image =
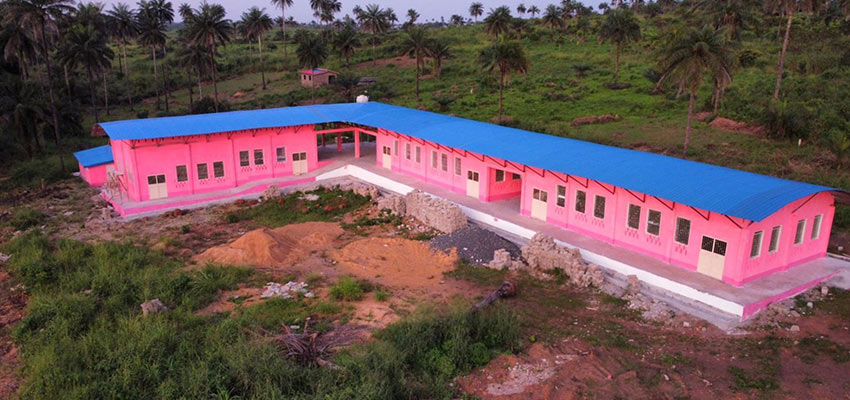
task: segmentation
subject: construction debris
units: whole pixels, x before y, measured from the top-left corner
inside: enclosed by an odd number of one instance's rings
[[[531,269],[539,272],[548,271],[560,268],[569,277],[572,284],[582,287],[594,286],[598,288],[602,286],[604,279],[603,273],[600,267],[594,264],[585,263],[578,250],[556,245],[552,237],[538,233],[532,239],[528,245],[521,248],[523,257]]]
[[[452,233],[467,226],[467,218],[459,206],[444,199],[434,197],[417,190],[409,193],[405,197],[405,210],[407,214],[412,216],[429,226],[446,233]]]
[[[475,224],[470,224],[465,227],[449,234],[440,235],[433,238],[430,242],[431,247],[437,249],[445,251],[449,251],[453,248],[457,250],[458,257],[466,260],[475,265],[488,265],[494,258],[495,252],[501,249],[508,253],[507,258],[509,263],[511,258],[519,258],[520,254],[520,250],[518,246],[495,233],[489,230],[482,228]],[[508,265],[501,265],[493,268],[500,269]]]
[[[496,300],[501,298],[512,297],[516,294],[516,287],[511,281],[503,281],[499,288],[492,293],[486,298],[481,301],[472,307],[470,311],[473,312],[478,310],[492,303]]]
[[[291,299],[295,297],[299,294],[303,294],[305,297],[310,298],[314,297],[313,293],[307,290],[307,283],[303,282],[298,282],[290,281],[285,284],[281,284],[274,282],[268,282],[265,286],[264,290],[260,297],[264,299],[268,298],[277,297],[287,299]]]
[[[167,311],[167,307],[162,303],[162,301],[157,298],[149,301],[141,304],[141,308],[142,310],[143,316],[147,316],[149,314],[154,314],[163,312]]]
[[[276,198],[280,196],[280,189],[278,185],[274,184],[272,184],[263,191],[261,196],[261,200],[263,201],[267,201]]]

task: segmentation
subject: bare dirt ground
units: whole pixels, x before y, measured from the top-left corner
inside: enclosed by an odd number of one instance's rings
[[[5,270],[0,265],[0,398],[6,398],[14,394],[18,387],[18,379],[15,373],[19,364],[17,347],[10,336],[13,325],[21,320],[27,301],[26,295],[22,287],[13,280]]]

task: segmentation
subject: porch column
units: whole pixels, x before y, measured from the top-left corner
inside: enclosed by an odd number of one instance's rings
[[[326,145],[326,136],[323,132],[323,134],[321,134],[321,141],[322,147],[325,147]]]
[[[355,158],[360,158],[360,138],[361,134],[359,130],[355,131],[354,135],[355,143]]]
[[[342,132],[338,132],[336,136],[337,146],[337,148],[338,152],[342,152]]]

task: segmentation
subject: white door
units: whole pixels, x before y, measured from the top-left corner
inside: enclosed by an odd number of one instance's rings
[[[531,216],[535,218],[545,222],[547,218],[548,200],[548,192],[535,188],[533,191],[533,196],[531,206]]]
[[[165,175],[161,174],[162,175],[152,175],[147,177],[148,183],[149,199],[153,200],[167,197],[167,188],[166,184]]]
[[[698,262],[697,270],[698,272],[716,279],[722,279],[725,265],[725,258],[727,243],[723,241],[707,236],[703,236]]]
[[[478,172],[470,170],[468,170],[467,179],[467,195],[474,198],[479,199],[479,183],[480,178]]]
[[[306,152],[302,152],[298,153],[292,153],[293,165],[293,175],[299,175],[304,174],[308,172],[308,167],[307,163]]]
[[[382,166],[387,169],[390,170],[392,169],[392,159],[391,150],[389,146],[383,146],[382,151]]]

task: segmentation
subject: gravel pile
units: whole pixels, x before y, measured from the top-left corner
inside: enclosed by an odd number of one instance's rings
[[[519,247],[513,243],[490,231],[471,224],[450,234],[446,234],[435,237],[429,243],[432,248],[448,252],[451,248],[457,248],[458,256],[469,261],[470,263],[479,265],[488,263],[493,260],[494,252],[499,249],[504,249],[508,251],[513,258],[519,257],[521,254]]]
[[[264,292],[260,295],[263,299],[275,297],[281,297],[285,299],[290,299],[296,296],[300,293],[309,298],[315,297],[313,293],[307,290],[307,284],[303,282],[295,282],[291,281],[283,285],[275,282],[267,282]]]

